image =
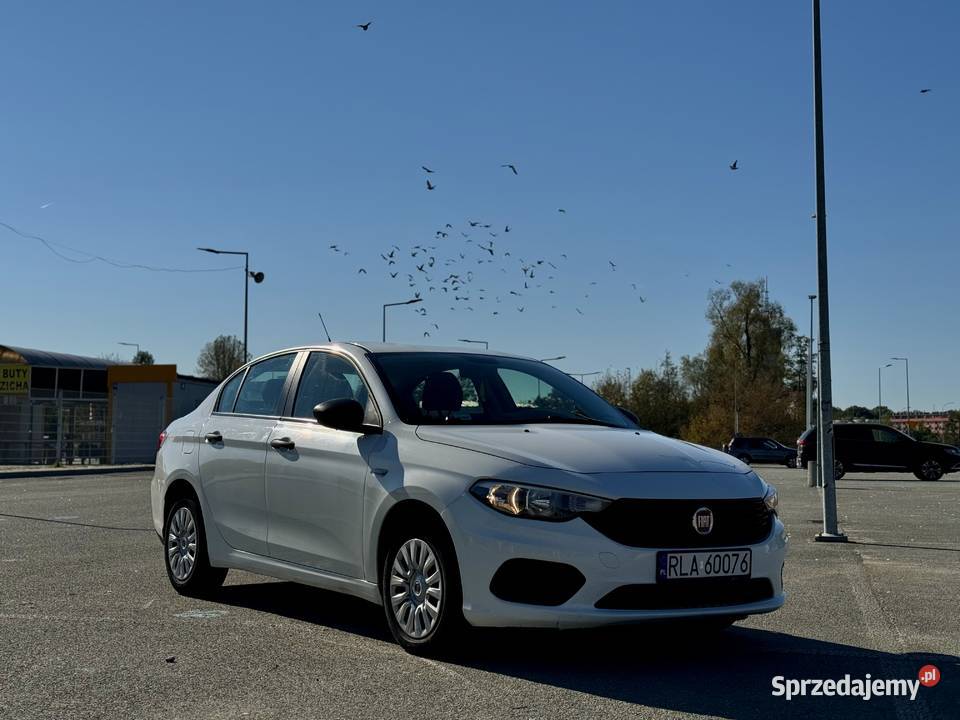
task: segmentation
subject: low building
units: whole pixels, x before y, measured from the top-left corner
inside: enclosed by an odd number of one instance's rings
[[[176,365],[130,365],[97,358],[0,345],[0,465],[61,464],[86,463],[94,464],[153,462],[159,433],[173,420],[190,412],[217,386],[216,382],[177,373]]]

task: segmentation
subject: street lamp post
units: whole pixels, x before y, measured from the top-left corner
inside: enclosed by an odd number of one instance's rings
[[[414,304],[422,302],[422,298],[413,298],[406,301],[383,304],[382,325],[382,341],[386,343],[386,311],[387,307],[391,307]]]
[[[479,344],[483,344],[486,351],[489,349],[489,342],[485,340],[467,339],[458,339],[459,342]]]
[[[892,357],[891,360],[898,361],[902,361],[905,363],[906,381],[906,405],[907,419],[906,424],[907,434],[910,435],[910,419],[911,415],[910,408],[909,379],[909,365],[908,358],[904,357]]]
[[[140,347],[139,343],[127,342],[123,342],[121,341],[117,343],[124,346],[127,346],[136,347],[136,354],[139,355],[140,351]]]
[[[249,359],[248,350],[248,310],[249,288],[249,279],[252,278],[256,284],[262,283],[265,277],[263,272],[251,272],[249,268],[249,252],[245,251],[228,251],[206,247],[196,248],[204,252],[221,255],[235,255],[244,257],[244,276],[245,280],[244,297],[244,322],[243,345],[243,361],[245,362]]]
[[[815,149],[818,296],[819,336],[819,363],[818,386],[819,420],[819,472],[822,480],[823,530],[816,536],[816,540],[845,542],[847,538],[838,528],[837,515],[832,402],[832,378],[830,356],[828,266],[826,223],[822,80],[820,0],[813,0],[813,53]]]
[[[878,396],[877,419],[879,423],[882,419],[882,369],[884,369],[892,366],[892,363],[888,363],[878,367]]]
[[[807,346],[806,379],[806,427],[809,431],[814,426],[813,385],[813,378],[814,306],[815,294],[808,294],[810,305],[810,326]],[[807,483],[810,488],[817,486],[817,462],[815,458],[807,463]]]

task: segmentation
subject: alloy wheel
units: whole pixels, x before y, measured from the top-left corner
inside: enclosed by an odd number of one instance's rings
[[[923,477],[929,480],[939,480],[943,473],[940,463],[935,460],[930,459],[922,463],[920,470]]]
[[[401,545],[394,558],[390,574],[389,591],[393,614],[399,626],[408,637],[415,639],[424,638],[433,630],[439,617],[443,591],[443,578],[435,551],[426,541],[414,537]]]
[[[175,579],[179,582],[184,582],[189,579],[196,563],[197,553],[197,527],[195,519],[189,509],[184,505],[176,510],[170,522],[167,538],[167,558],[170,569]]]

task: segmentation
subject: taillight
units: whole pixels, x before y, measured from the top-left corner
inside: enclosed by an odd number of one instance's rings
[[[797,445],[798,443],[798,447],[804,447],[805,443],[805,441],[801,439],[799,439]]]
[[[162,447],[167,435],[166,429],[164,429],[159,435],[157,450],[159,451]]]

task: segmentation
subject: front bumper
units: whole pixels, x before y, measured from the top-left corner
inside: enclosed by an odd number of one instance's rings
[[[771,533],[763,543],[744,546],[752,549],[752,578],[768,579],[774,592],[769,599],[747,604],[710,606],[710,598],[705,598],[704,607],[632,610],[598,609],[594,604],[615,589],[625,585],[656,584],[656,556],[659,549],[633,548],[614,542],[578,518],[562,524],[508,517],[486,507],[466,493],[448,506],[443,515],[452,537],[459,562],[463,594],[463,614],[471,625],[490,627],[580,628],[664,619],[716,615],[745,615],[771,612],[782,606],[785,599],[782,583],[782,572],[787,546],[786,532],[779,518],[775,518]],[[532,559],[573,565],[587,580],[570,599],[558,606],[532,605],[501,600],[490,591],[490,583],[498,568],[509,559]]]

